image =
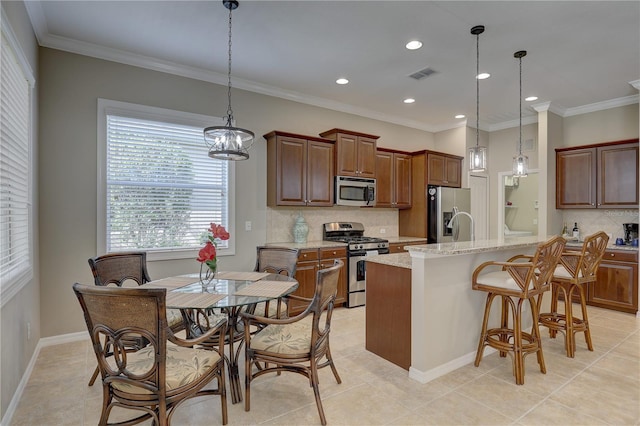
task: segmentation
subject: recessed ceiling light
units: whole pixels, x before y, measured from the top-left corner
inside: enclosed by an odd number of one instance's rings
[[[528,101],[529,102],[537,100],[539,98],[536,96],[530,96],[526,98],[525,97],[525,101]]]
[[[415,102],[415,99],[411,98],[407,98],[406,100],[405,98],[403,102],[407,104],[410,104]]]
[[[349,83],[349,80],[345,78],[340,78],[336,80],[336,83],[340,85],[344,85]]]
[[[455,115],[456,120],[457,119],[461,119],[467,117],[463,114],[457,114],[459,115]]]
[[[422,47],[422,42],[421,42],[417,40],[412,40],[406,44],[406,48],[409,50],[416,50]]]
[[[482,80],[482,79],[486,79],[490,77],[490,74],[488,73],[481,73],[477,75],[477,79]]]

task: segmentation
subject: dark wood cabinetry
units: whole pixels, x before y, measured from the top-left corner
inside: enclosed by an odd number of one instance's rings
[[[267,141],[267,205],[272,206],[333,206],[334,202],[334,142],[320,138],[275,131],[263,136]]]
[[[338,284],[338,291],[335,304],[338,306],[345,304],[347,300],[347,269],[346,248],[342,247],[336,248],[306,249],[300,250],[296,267],[296,272],[295,277],[299,284],[298,289],[293,293],[299,297],[312,298],[314,294],[317,274],[317,270],[333,266],[335,258],[343,261],[344,265],[340,272]],[[301,312],[307,307],[306,303],[291,300],[289,307],[289,315],[295,315]]]
[[[407,153],[383,149],[378,149],[376,155],[376,207],[407,208],[411,208],[411,155]]]
[[[412,154],[411,177],[412,184],[411,195],[411,208],[399,210],[399,235],[426,238],[427,234],[427,220],[426,189],[428,184],[456,187],[461,187],[463,157],[431,151],[421,151]]]
[[[589,284],[587,291],[587,304],[621,311],[635,314],[638,310],[638,253],[634,252],[618,250],[607,250],[599,267],[597,274],[597,282]]]
[[[389,252],[390,254],[399,253],[404,253],[408,251],[403,248],[410,245],[414,245],[427,244],[427,240],[426,239],[424,240],[420,240],[403,243],[390,243],[389,246]]]
[[[335,156],[336,175],[372,178],[376,178],[376,147],[378,136],[372,135],[340,129],[331,129],[320,134],[321,137],[335,141],[336,145]]]
[[[556,209],[573,208],[579,209],[589,208],[637,208],[639,203],[638,190],[638,140],[632,140],[570,148],[556,149]]]
[[[432,153],[428,153],[427,158],[428,163],[427,170],[427,183],[433,185],[453,187],[461,187],[461,178],[462,160],[460,157],[442,154]]]

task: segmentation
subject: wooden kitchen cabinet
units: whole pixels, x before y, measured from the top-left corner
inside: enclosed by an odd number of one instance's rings
[[[639,202],[638,191],[638,140],[632,140],[570,148],[556,149],[556,209],[571,208],[582,209],[603,208],[637,208]]]
[[[426,190],[428,184],[442,185],[443,177],[448,175],[446,186],[452,186],[461,187],[461,171],[464,158],[449,154],[424,150],[412,153],[411,158],[411,208],[399,210],[399,234],[403,236],[427,238],[427,217]],[[437,171],[432,171],[430,167],[435,167]],[[441,180],[435,180],[438,176]]]
[[[460,157],[442,154],[430,153],[427,156],[428,165],[427,170],[427,184],[434,185],[460,188],[461,186],[461,177],[462,163],[463,159]]]
[[[376,155],[376,207],[407,208],[411,208],[411,155],[407,153],[385,149],[378,149]]]
[[[267,205],[272,206],[334,206],[334,142],[315,137],[275,131],[263,136],[267,141]]]
[[[336,128],[320,133],[321,137],[334,141],[336,145],[335,154],[335,165],[336,175],[372,178],[376,178],[376,148],[378,136],[372,135],[346,130]]]
[[[345,304],[347,300],[347,272],[346,247],[335,247],[337,248],[307,249],[300,250],[296,267],[296,271],[295,278],[299,284],[298,289],[292,294],[310,299],[314,296],[317,274],[318,270],[332,266],[335,258],[343,261],[344,265],[340,272],[338,284],[338,291],[335,304],[337,306]],[[303,311],[309,304],[292,300],[289,303],[289,315],[295,315]]]
[[[390,243],[389,246],[389,254],[400,253],[404,253],[408,251],[403,248],[410,245],[416,245],[427,244],[427,240],[426,239],[424,240],[420,240],[403,243]]]
[[[597,279],[595,283],[589,283],[587,290],[587,304],[600,307],[631,313],[636,313],[638,310],[638,252],[625,251],[621,250],[607,250],[599,266],[597,274]]]

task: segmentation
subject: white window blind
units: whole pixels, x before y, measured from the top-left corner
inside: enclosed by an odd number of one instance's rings
[[[0,285],[3,303],[19,290],[32,276],[31,223],[30,213],[31,205],[30,175],[31,171],[31,142],[30,135],[31,119],[30,90],[32,82],[29,71],[24,71],[18,56],[18,52],[12,47],[16,43],[11,43],[6,33],[2,31],[2,57],[0,68],[0,225]]]
[[[229,228],[229,162],[209,158],[203,139],[202,127],[150,120],[106,113],[106,252],[133,250],[161,251],[187,249],[199,249],[211,221]],[[223,252],[229,242],[223,241],[218,246]]]

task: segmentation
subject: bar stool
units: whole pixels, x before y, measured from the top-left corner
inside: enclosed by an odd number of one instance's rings
[[[539,317],[539,324],[549,328],[550,338],[555,338],[558,331],[564,332],[565,338],[565,348],[567,357],[574,358],[576,346],[575,333],[584,332],[588,349],[593,352],[593,347],[589,328],[584,287],[587,283],[595,282],[598,268],[606,249],[609,238],[607,234],[601,231],[585,238],[581,251],[565,251],[562,255],[551,280],[551,313],[541,313]],[[572,300],[575,293],[579,296],[582,313],[582,318],[575,317],[573,313]],[[564,300],[564,314],[557,312],[558,301],[561,290]],[[541,297],[538,302],[538,308],[540,308]]]
[[[506,262],[492,261],[483,263],[474,270],[472,277],[472,289],[488,292],[480,338],[474,365],[479,366],[485,346],[489,346],[499,351],[502,358],[508,353],[512,358],[516,384],[520,385],[524,383],[524,357],[531,353],[536,353],[541,372],[546,373],[538,324],[538,305],[535,298],[549,289],[549,282],[565,246],[566,241],[560,235],[538,245],[536,252],[533,256],[518,255],[511,258]],[[488,328],[488,322],[493,301],[497,296],[501,296],[501,325],[496,328]],[[533,323],[531,333],[522,330],[522,308],[527,300],[530,304]],[[501,267],[500,271],[484,272],[488,267]],[[509,327],[511,317],[513,325]]]

